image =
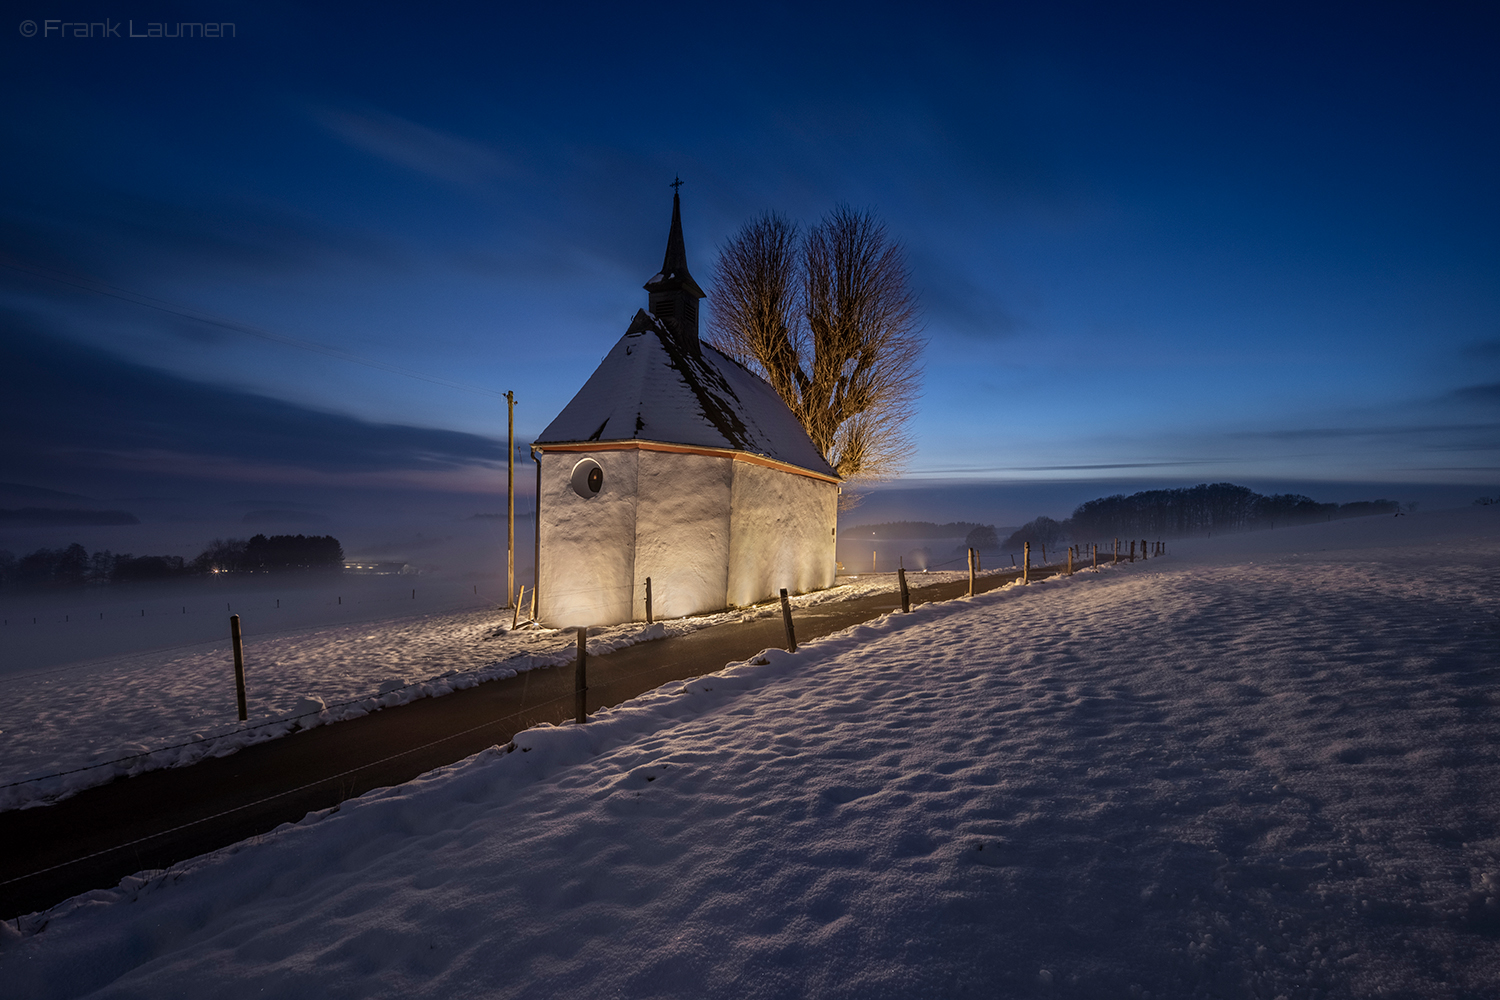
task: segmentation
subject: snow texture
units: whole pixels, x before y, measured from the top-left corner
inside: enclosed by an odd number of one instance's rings
[[[0,928],[0,979],[9,995],[35,997],[749,997],[1485,997],[1500,979],[1500,763],[1496,753],[1500,511],[1482,510],[1328,524],[1175,546],[1171,557],[920,608],[650,693],[583,726],[541,727],[459,764],[163,872],[147,872]]]
[[[826,476],[835,475],[794,416],[769,384],[711,346],[701,344],[701,357],[683,351],[657,318],[642,309],[582,388],[536,440],[535,445],[594,442],[645,441],[741,451],[779,461]]]
[[[355,718],[382,709],[573,660],[576,639],[572,632],[533,627],[510,631],[510,610],[466,610],[259,634],[247,630],[245,641],[249,720],[237,722],[231,652],[224,638],[0,676],[0,810],[46,805],[123,775],[188,764],[319,725]],[[640,621],[593,631],[588,643],[596,656],[638,642],[686,633],[713,625],[779,614],[778,608],[750,608],[647,625]],[[799,608],[891,590],[896,585],[888,575],[863,577],[792,601]],[[102,644],[111,633],[127,642],[137,619],[113,614],[95,639]],[[921,577],[925,583],[960,578],[951,572]]]

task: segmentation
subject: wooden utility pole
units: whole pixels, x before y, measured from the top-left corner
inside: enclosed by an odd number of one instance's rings
[[[514,413],[515,399],[512,391],[506,391],[505,396],[508,405],[507,496],[507,606],[516,606],[514,567],[515,531],[514,477]]]

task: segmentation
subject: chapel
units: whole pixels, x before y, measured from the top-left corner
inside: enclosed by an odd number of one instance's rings
[[[682,231],[680,198],[674,187],[671,221],[662,269],[644,285],[649,299],[588,380],[532,445],[538,480],[536,605],[541,622],[558,627],[596,626],[646,619],[646,580],[651,580],[653,618],[673,618],[765,601],[784,588],[794,594],[829,587],[834,583],[838,478],[774,388],[747,368],[699,339],[699,303],[706,296],[689,272]]]

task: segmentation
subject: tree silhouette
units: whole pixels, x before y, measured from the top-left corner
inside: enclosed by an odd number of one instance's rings
[[[771,384],[805,428],[823,457],[846,480],[878,481],[897,475],[913,448],[906,431],[920,387],[922,341],[917,306],[902,248],[873,215],[841,205],[805,234],[780,214],[767,213],[748,223],[722,247],[715,268],[716,289],[712,300],[713,346],[741,361]]]

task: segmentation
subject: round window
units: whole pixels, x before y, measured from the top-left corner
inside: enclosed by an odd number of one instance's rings
[[[603,470],[598,463],[591,459],[583,459],[576,464],[571,475],[571,485],[574,491],[581,497],[585,499],[591,499],[599,494],[602,489],[604,478]]]

